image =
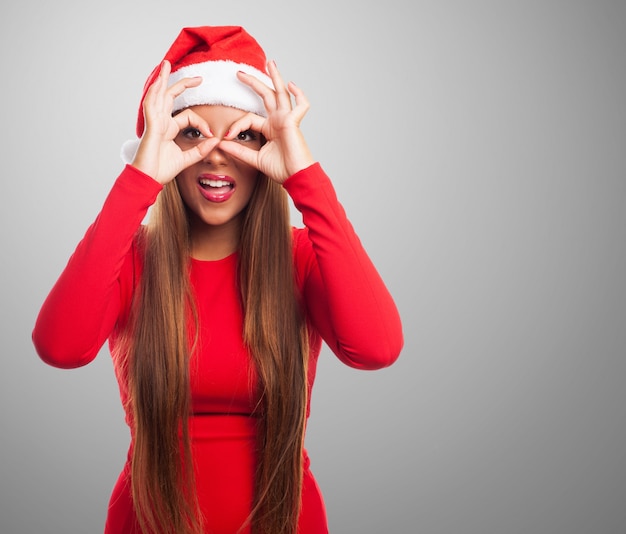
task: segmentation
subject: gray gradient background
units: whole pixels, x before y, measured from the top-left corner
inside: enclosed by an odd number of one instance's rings
[[[38,361],[29,337],[39,307],[120,170],[119,147],[133,132],[137,103],[145,79],[183,25],[242,24],[258,38],[285,75],[306,90],[313,107],[303,126],[315,154],[332,177],[350,217],[397,300],[405,323],[406,345],[398,364],[381,372],[358,372],[342,366],[326,352],[321,356],[307,443],[315,472],[327,502],[331,533],[499,534],[623,534],[626,530],[626,241],[626,3],[622,1],[461,1],[311,2],[305,7],[295,2],[103,1],[20,1],[0,7],[0,38],[2,115],[0,235],[2,239],[0,397],[0,533],[101,533],[110,491],[123,464],[128,438],[107,350],[86,368],[62,372]]]

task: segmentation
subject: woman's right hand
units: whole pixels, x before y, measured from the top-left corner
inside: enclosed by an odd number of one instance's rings
[[[168,87],[168,82],[171,66],[168,61],[164,61],[158,77],[148,90],[144,99],[143,106],[145,129],[132,165],[161,184],[165,184],[171,181],[184,169],[204,158],[217,144],[221,140],[214,137],[207,123],[188,108],[172,118],[173,100],[188,88],[198,86],[202,81],[201,77],[185,78]],[[181,150],[174,140],[181,130],[188,127],[197,128],[206,139],[186,150]]]

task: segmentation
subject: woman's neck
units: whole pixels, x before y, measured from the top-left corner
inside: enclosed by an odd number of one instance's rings
[[[238,249],[240,237],[240,218],[236,217],[227,223],[219,226],[211,226],[198,221],[191,221],[191,256],[195,259],[209,261],[220,260],[232,254]]]

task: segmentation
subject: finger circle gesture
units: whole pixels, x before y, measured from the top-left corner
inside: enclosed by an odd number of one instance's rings
[[[220,144],[221,149],[246,163],[255,167],[270,178],[280,183],[284,182],[288,177],[311,165],[314,161],[300,129],[300,124],[310,106],[308,101],[301,89],[291,82],[286,85],[280,75],[275,63],[272,61],[268,63],[268,70],[275,89],[269,87],[253,76],[242,72],[237,74],[240,81],[248,86],[262,98],[268,117],[262,117],[253,113],[248,113],[231,125],[229,131]],[[265,144],[257,151],[241,145],[233,141],[239,133],[250,129],[260,132],[266,140]],[[292,96],[295,101],[295,106],[292,101]]]
[[[206,156],[218,143],[219,139],[214,137],[207,123],[189,108],[173,116],[172,112],[174,99],[188,88],[198,86],[202,81],[200,77],[182,79],[169,87],[167,85],[171,67],[168,61],[164,61],[158,77],[146,93],[143,104],[145,131],[132,164],[138,169],[152,177],[160,183],[164,184],[170,181],[184,169]],[[181,150],[174,140],[182,129],[190,126],[199,130],[206,139],[186,150]]]

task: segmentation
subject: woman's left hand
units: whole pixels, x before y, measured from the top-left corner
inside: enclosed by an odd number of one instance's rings
[[[316,162],[310,152],[299,126],[309,108],[309,103],[302,91],[292,81],[286,86],[275,64],[272,60],[268,65],[268,70],[274,86],[273,90],[253,76],[242,72],[238,72],[238,79],[256,92],[263,100],[267,113],[267,118],[249,112],[230,126],[229,131],[218,146],[225,152],[256,168],[271,179],[281,184],[292,175]],[[266,143],[257,151],[234,141],[238,134],[247,130],[259,132],[265,137]],[[292,94],[295,99],[295,105],[292,104]]]

